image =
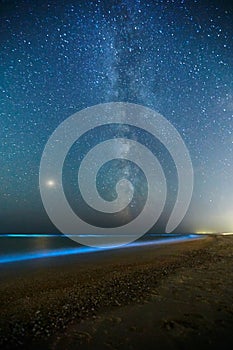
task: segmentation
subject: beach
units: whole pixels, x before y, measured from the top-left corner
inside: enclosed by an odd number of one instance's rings
[[[233,341],[233,236],[208,236],[180,243],[153,245],[108,251],[79,256],[67,256],[6,265],[1,267],[0,345],[2,349],[43,349],[142,349],[146,347],[150,349],[193,349],[200,345],[210,349],[231,349]]]

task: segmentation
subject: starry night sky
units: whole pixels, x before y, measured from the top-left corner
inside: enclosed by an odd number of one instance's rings
[[[233,18],[230,1],[151,1],[147,0],[91,1],[1,1],[0,67],[1,71],[0,94],[0,161],[0,232],[56,232],[43,207],[39,189],[39,164],[45,144],[56,127],[72,114],[84,108],[105,102],[120,101],[136,103],[149,107],[159,112],[176,127],[188,147],[193,164],[195,177],[193,197],[188,213],[178,228],[177,232],[216,231],[233,231],[233,120],[232,116],[233,108],[232,22]],[[169,197],[162,217],[152,231],[161,232],[174,202],[176,191],[176,172],[169,156],[157,141],[151,140],[150,136],[134,128],[114,126],[91,131],[74,144],[67,157],[64,168],[64,186],[67,197],[74,210],[80,210],[80,215],[106,226],[121,224],[129,219],[129,212],[120,217],[106,218],[93,213],[81,200],[77,182],[77,169],[86,152],[98,143],[115,135],[134,138],[148,146],[158,157],[165,170],[168,182]],[[108,200],[114,199],[114,183],[122,170],[139,187],[130,216],[135,216],[141,210],[147,190],[143,173],[126,163],[113,163],[111,168],[108,163],[98,178],[99,192]]]

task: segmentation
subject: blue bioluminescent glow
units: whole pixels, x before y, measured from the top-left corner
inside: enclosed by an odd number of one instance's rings
[[[42,237],[51,238],[56,237],[65,238],[67,237],[71,238],[75,236],[80,237],[87,237],[85,236],[92,237],[96,237],[96,238],[100,237],[104,237],[107,235],[101,234],[93,234],[89,235],[85,234],[65,234],[67,235],[61,234],[0,234],[0,239],[1,237],[20,238],[44,238]],[[190,234],[186,235],[182,234],[182,235],[175,233],[149,233],[151,234],[146,234],[145,237],[161,237],[186,236],[192,237],[195,236],[199,236],[196,234]],[[109,238],[109,236],[114,237],[118,235],[108,235]],[[131,235],[123,235],[126,236],[133,236]]]
[[[78,255],[97,252],[110,250],[131,248],[144,246],[155,245],[168,244],[182,242],[189,240],[199,239],[203,238],[203,235],[201,236],[190,234],[190,235],[167,239],[160,239],[156,241],[137,242],[126,245],[121,247],[99,248],[86,247],[70,248],[61,249],[44,251],[36,251],[28,253],[7,255],[0,257],[0,264],[19,262],[24,261],[36,259],[49,258],[63,256],[74,255]],[[40,235],[33,235],[33,237],[38,236],[42,237]],[[21,236],[19,235],[13,235],[16,236]],[[52,235],[47,235],[50,236]]]

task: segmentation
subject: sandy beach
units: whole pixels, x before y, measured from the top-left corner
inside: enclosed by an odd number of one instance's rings
[[[150,349],[193,349],[199,346],[208,349],[231,349],[233,344],[233,236],[218,236],[168,245],[140,247],[96,253],[86,256],[61,257],[57,259],[47,259],[1,266],[1,277],[0,292],[1,298],[0,341],[1,349],[43,349],[142,349],[146,347]]]

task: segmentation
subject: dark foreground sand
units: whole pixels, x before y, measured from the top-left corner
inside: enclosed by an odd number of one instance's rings
[[[56,259],[49,259],[2,267],[0,291],[1,300],[0,311],[0,348],[45,349],[197,349],[233,349],[233,236],[220,236],[177,244],[118,250],[92,254],[91,256],[67,257]]]

